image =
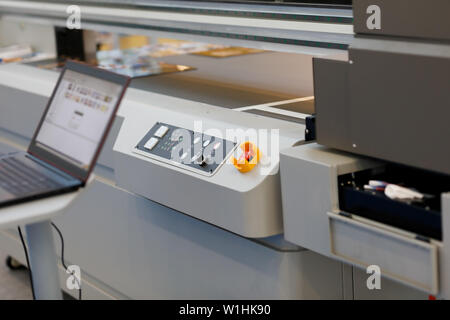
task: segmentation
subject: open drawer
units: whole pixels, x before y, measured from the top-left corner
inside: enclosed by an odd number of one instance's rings
[[[339,207],[340,211],[346,212],[378,222],[428,238],[442,241],[442,219],[441,194],[450,191],[450,176],[393,164],[388,164],[383,167],[355,172],[350,174],[345,174],[338,177],[339,201]],[[368,184],[370,180],[384,181],[416,190],[424,195],[423,199],[415,201],[404,201],[391,199],[386,196],[383,190],[377,191],[365,190],[364,185]]]
[[[365,268],[370,265],[376,265],[380,267],[381,275],[401,282],[432,294],[438,294],[438,246],[436,242],[420,240],[416,235],[350,214],[339,214],[328,212],[330,236],[330,244],[331,254],[341,260]]]

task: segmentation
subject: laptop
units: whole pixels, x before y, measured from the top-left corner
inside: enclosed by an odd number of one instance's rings
[[[0,156],[0,207],[75,191],[85,185],[95,164],[110,129],[119,106],[130,80],[125,76],[117,74],[81,63],[67,61],[64,67],[43,115],[38,125],[27,151]]]

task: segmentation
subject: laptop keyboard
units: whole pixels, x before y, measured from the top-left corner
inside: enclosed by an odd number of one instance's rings
[[[29,166],[22,161],[14,157],[0,159],[0,187],[1,187],[10,193],[16,196],[18,195],[31,194],[37,191],[41,192],[42,191],[56,188],[60,186],[60,184],[49,177]]]

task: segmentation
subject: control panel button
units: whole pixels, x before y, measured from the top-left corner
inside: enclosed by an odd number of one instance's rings
[[[202,156],[201,162],[200,160],[198,163],[201,167],[205,167],[209,165],[213,164],[214,160],[211,155],[207,156]]]
[[[205,165],[210,165],[214,163],[214,160],[212,156],[210,155],[206,157],[205,157],[204,161]]]
[[[183,133],[184,135],[183,129],[177,128],[179,129],[174,130],[172,134],[171,135],[170,140],[174,142],[178,142],[182,140],[183,140]]]
[[[206,139],[203,143],[203,147],[207,147],[210,143],[211,141],[209,138],[207,141]]]
[[[147,149],[151,150],[158,144],[159,140],[156,138],[153,137],[149,139],[144,146]]]
[[[166,134],[169,129],[167,126],[160,126],[154,134],[154,136],[161,138]]]
[[[201,139],[198,135],[196,138],[195,136],[193,143],[196,144],[200,142]]]
[[[216,150],[222,145],[220,144],[222,143],[218,142],[214,144],[213,149]]]
[[[193,156],[191,160],[193,163],[200,164],[203,160],[203,153],[201,152],[199,152]]]

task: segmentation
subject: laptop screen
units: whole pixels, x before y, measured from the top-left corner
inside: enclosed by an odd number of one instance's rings
[[[89,167],[100,143],[105,129],[111,117],[122,91],[122,85],[97,78],[71,70],[66,70],[56,91],[38,134],[35,139],[37,144],[48,151],[57,153],[68,161],[84,169]]]
[[[29,147],[28,152],[46,162],[84,181],[88,178],[102,147],[124,93],[129,83],[129,78],[80,63],[68,61],[62,71],[59,79]]]

